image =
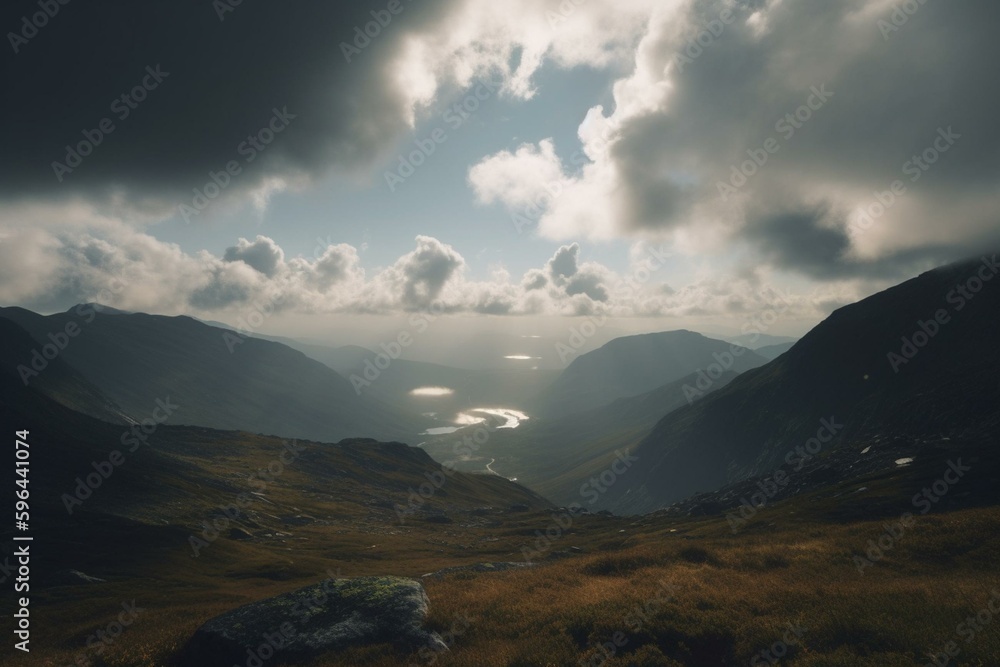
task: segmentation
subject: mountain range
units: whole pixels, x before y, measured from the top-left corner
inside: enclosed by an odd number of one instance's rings
[[[1000,280],[992,281],[998,269],[994,256],[941,267],[851,305],[838,309],[778,358],[763,367],[747,371],[720,390],[664,416],[632,451],[641,462],[609,488],[606,502],[620,511],[645,512],[732,482],[765,473],[800,457],[803,446],[815,455],[841,448],[862,449],[883,438],[928,442],[978,442],[993,438],[1000,423],[1000,385],[996,371],[1000,364],[1000,349],[995,343],[1000,307]]]
[[[244,336],[187,318],[99,310],[88,303],[65,312],[44,316],[19,308],[1,308],[0,319],[14,323],[37,342],[28,351],[25,340],[7,327],[4,333],[15,336],[20,342],[19,366],[26,370],[28,384],[38,381],[43,388],[49,384],[47,362],[59,369],[71,368],[136,422],[148,417],[158,401],[170,398],[180,404],[172,423],[328,441],[361,436],[387,440],[406,440],[429,424],[428,420],[357,392],[348,380],[325,365],[279,343]],[[85,411],[95,417],[105,416],[96,408]],[[54,359],[51,363],[44,354],[46,348]]]

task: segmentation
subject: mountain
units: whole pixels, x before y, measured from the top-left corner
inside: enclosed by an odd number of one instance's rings
[[[638,443],[663,416],[697,399],[684,389],[697,386],[698,374],[692,374],[646,393],[616,400],[611,404],[586,412],[553,419],[529,419],[516,429],[496,430],[483,446],[481,454],[496,458],[491,467],[501,474],[516,476],[517,480],[562,506],[583,501],[580,492],[581,481],[601,472],[617,457],[617,451],[624,450]],[[738,376],[734,371],[728,371],[706,388],[705,394],[722,388]],[[430,453],[448,458],[448,447],[437,448],[432,441],[423,446]]]
[[[135,586],[161,587],[164,576],[189,580],[192,590],[253,580],[255,586],[310,576],[362,556],[377,570],[382,553],[367,551],[374,540],[392,539],[424,568],[441,559],[443,523],[477,527],[515,506],[526,511],[551,509],[551,504],[534,493],[499,476],[473,475],[445,470],[417,447],[353,438],[333,444],[190,426],[158,425],[152,432],[135,425],[110,424],[70,409],[18,379],[10,359],[0,357],[0,421],[29,445],[30,458],[31,529],[35,542],[46,544],[31,563],[47,575],[36,580],[40,588],[81,585],[75,569]],[[0,529],[0,536],[10,545],[14,525]],[[12,549],[0,554],[0,566],[9,569]],[[465,544],[448,549],[470,558]],[[476,551],[499,557],[486,543]],[[0,319],[0,329],[12,324]]]
[[[542,396],[540,402],[540,414],[550,418],[556,418],[593,409],[610,403],[619,398],[642,394],[699,371],[721,374],[726,371],[743,372],[766,364],[768,360],[743,347],[706,337],[693,331],[674,331],[616,338],[600,348],[577,357]]]
[[[232,332],[205,325],[189,317],[170,317],[141,314],[104,314],[85,303],[64,313],[44,316],[19,308],[0,308],[0,318],[15,322],[39,342],[72,329],[77,334],[67,337],[57,359],[68,364],[131,417],[140,421],[149,417],[159,401],[168,399],[179,406],[170,422],[335,442],[348,437],[371,437],[384,440],[406,440],[425,428],[427,420],[358,394],[349,381],[326,366],[278,343],[240,336]]]
[[[794,344],[798,339],[793,337],[773,335],[754,331],[750,333],[735,335],[721,335],[713,333],[703,333],[707,337],[741,345],[750,349],[757,351],[764,347],[790,343]]]
[[[54,334],[55,342],[47,337],[42,344],[22,328],[12,321],[0,317],[0,372],[11,382],[28,386],[63,406],[111,423],[125,424],[132,421],[124,411],[68,363],[53,352],[61,339],[60,334],[69,336],[61,332]]]
[[[1000,423],[1000,349],[995,342],[1000,315],[1000,281],[995,256],[939,268],[857,303],[838,310],[799,341],[791,350],[762,368],[746,372],[724,388],[663,418],[632,452],[642,463],[627,471],[606,494],[606,503],[626,512],[645,511],[792,463],[807,455],[843,447],[863,448],[874,443],[904,440],[917,443],[979,442],[993,438]]]
[[[775,359],[789,350],[794,346],[795,342],[787,342],[773,345],[767,345],[754,350],[757,354],[769,360]]]

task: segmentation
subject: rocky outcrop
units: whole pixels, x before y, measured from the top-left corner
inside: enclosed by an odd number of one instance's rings
[[[183,651],[182,663],[194,667],[253,664],[275,658],[276,664],[306,661],[326,653],[354,646],[381,643],[394,643],[402,650],[411,650],[420,646],[429,646],[439,651],[446,648],[440,637],[423,629],[422,625],[428,612],[428,599],[422,585],[413,579],[383,576],[348,579],[329,579],[321,583],[243,606],[209,620],[197,630]]]

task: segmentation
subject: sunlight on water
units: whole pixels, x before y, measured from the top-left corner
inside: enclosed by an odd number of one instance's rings
[[[517,428],[520,424],[520,422],[528,419],[528,415],[523,412],[516,410],[504,408],[475,408],[460,414],[455,422],[469,424],[482,422],[487,419],[484,417],[476,417],[474,413],[479,413],[497,417],[503,418],[506,422],[496,428]]]
[[[429,396],[433,397],[451,395],[455,392],[453,389],[445,387],[433,386],[428,386],[424,387],[419,387],[412,390],[409,393],[414,396]]]
[[[456,415],[452,426],[435,427],[425,430],[419,435],[444,435],[453,433],[468,426],[484,423],[492,416],[495,425],[501,420],[504,422],[493,427],[499,429],[510,429],[517,428],[521,423],[529,418],[527,414],[517,410],[505,408],[473,408]]]
[[[440,427],[430,428],[420,433],[420,435],[444,435],[452,433],[462,428],[462,426],[453,426],[451,427]]]
[[[508,355],[503,357],[504,359],[513,360],[527,360],[538,359],[541,357],[537,357],[525,355]]]

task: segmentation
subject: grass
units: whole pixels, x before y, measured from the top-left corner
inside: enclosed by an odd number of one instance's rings
[[[750,664],[752,658],[783,640],[790,622],[805,628],[801,643],[791,647],[781,664],[809,666],[881,666],[925,664],[927,653],[939,650],[950,640],[962,641],[958,665],[996,665],[1000,656],[1000,619],[967,644],[957,634],[957,624],[985,607],[999,584],[1000,510],[974,509],[924,518],[906,541],[862,577],[849,558],[853,548],[881,530],[879,522],[826,525],[802,521],[750,535],[733,536],[720,520],[662,523],[652,520],[630,527],[622,549],[592,553],[604,536],[585,525],[562,539],[586,550],[582,556],[548,561],[533,569],[492,573],[457,573],[424,582],[432,603],[429,624],[454,644],[449,654],[400,655],[392,646],[366,647],[315,661],[315,667],[420,664],[469,667],[600,664],[609,667],[640,665],[692,666]],[[75,647],[83,647],[89,633],[112,622],[121,601],[135,598],[147,611],[94,664],[120,667],[165,665],[202,621],[246,602],[293,589],[323,578],[323,564],[335,564],[351,575],[389,573],[415,576],[436,567],[511,555],[485,552],[469,557],[451,541],[438,556],[417,547],[434,533],[420,530],[384,542],[379,558],[364,558],[357,533],[342,534],[343,542],[291,553],[221,542],[211,561],[196,564],[158,563],[158,576],[90,586],[48,590],[35,603],[39,611],[38,652],[22,664],[71,665]],[[531,514],[502,522],[544,526],[544,515]],[[290,579],[278,580],[261,575],[262,571],[288,566]],[[601,663],[602,645],[611,643],[620,632],[614,656]],[[499,537],[498,552],[516,546],[519,537]],[[610,527],[631,523],[619,518]],[[327,562],[322,553],[339,556]]]
[[[1000,507],[983,507],[934,512],[920,518],[881,560],[860,574],[851,558],[882,533],[886,518],[858,519],[867,499],[857,494],[832,499],[827,491],[811,499],[802,497],[772,504],[747,528],[734,536],[724,517],[698,518],[581,516],[541,555],[535,568],[488,573],[461,571],[423,580],[432,604],[428,621],[453,647],[441,655],[426,647],[406,656],[390,645],[370,646],[316,659],[311,667],[384,667],[403,665],[454,667],[642,666],[691,667],[768,664],[764,651],[781,652],[780,665],[823,667],[924,665],[951,640],[962,650],[952,665],[1000,665],[1000,618],[993,619],[967,643],[958,625],[987,606],[993,590],[1000,588]],[[0,664],[67,666],[82,655],[96,667],[176,667],[176,655],[195,629],[208,619],[243,604],[319,582],[332,571],[344,576],[395,575],[415,577],[451,566],[520,560],[522,549],[553,524],[549,511],[536,503],[529,512],[474,511],[477,507],[532,500],[499,480],[455,476],[428,503],[453,518],[452,524],[433,524],[413,518],[401,524],[392,508],[425,473],[427,462],[419,456],[404,464],[391,447],[370,447],[362,455],[347,447],[315,446],[266,488],[266,497],[240,525],[254,536],[246,541],[219,537],[194,559],[187,540],[199,521],[242,489],[240,479],[273,459],[281,443],[271,438],[188,429],[165,429],[159,450],[142,450],[116,485],[110,483],[70,520],[59,505],[38,520],[51,531],[38,537],[33,571],[31,655],[14,655],[9,644],[0,650]],[[134,599],[143,612],[101,655],[85,650],[89,636],[114,624],[123,603]],[[103,584],[47,586],[45,578],[69,567],[109,580]],[[870,484],[872,497],[889,498],[896,481],[889,478]],[[144,490],[142,480],[155,472],[157,485]],[[63,479],[38,481],[62,490]],[[789,626],[803,629],[799,641]],[[78,474],[73,462],[65,475]]]

